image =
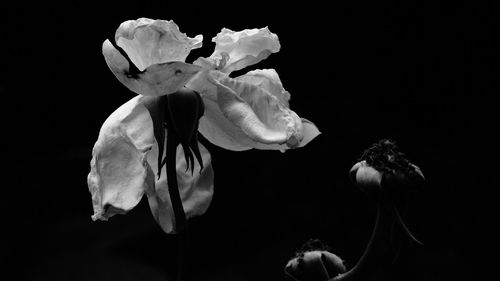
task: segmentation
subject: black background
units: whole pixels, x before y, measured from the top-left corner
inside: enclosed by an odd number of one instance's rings
[[[214,45],[210,40],[224,27],[236,30],[268,26],[280,39],[282,50],[241,73],[258,68],[276,68],[285,87],[292,95],[291,108],[301,116],[313,121],[323,133],[304,148],[285,152],[262,151],[230,152],[209,144],[215,172],[215,196],[206,215],[191,221],[190,271],[194,280],[283,280],[283,267],[301,245],[310,238],[320,238],[351,266],[358,260],[370,235],[375,213],[374,204],[350,183],[346,174],[364,150],[380,138],[392,138],[414,163],[421,167],[427,179],[426,189],[413,198],[407,217],[408,225],[426,246],[407,248],[386,280],[492,280],[486,273],[499,265],[495,227],[498,223],[495,192],[500,187],[495,134],[498,130],[498,103],[494,98],[499,89],[499,33],[494,26],[499,14],[494,3],[381,4],[352,3],[323,6],[312,3],[289,3],[285,6],[270,8],[266,2],[185,4],[145,1],[133,4],[103,2],[97,5],[69,3],[63,4],[20,5],[15,9],[2,9],[2,59],[0,89],[2,99],[4,164],[2,190],[2,266],[15,272],[13,280],[163,280],[175,266],[175,239],[163,233],[154,221],[145,199],[127,215],[114,217],[107,222],[91,222],[92,206],[86,182],[93,144],[106,117],[134,95],[119,83],[108,69],[101,54],[101,42],[112,37],[120,22],[141,17],[173,19],[188,36],[205,35],[203,48],[192,51],[186,62],[211,55]]]

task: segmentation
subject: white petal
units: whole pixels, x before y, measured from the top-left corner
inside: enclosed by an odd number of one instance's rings
[[[185,86],[198,92],[203,98],[207,98],[215,102],[217,101],[217,85],[209,81],[212,80],[219,80],[228,77],[228,75],[222,72],[215,70],[205,69],[196,74]]]
[[[209,58],[200,57],[194,61],[193,64],[201,67],[208,70],[208,69],[212,70],[217,68],[216,63],[213,59]]]
[[[212,143],[229,150],[236,151],[242,151],[250,149],[258,145],[248,137],[244,132],[228,119],[224,116],[217,103],[209,99],[204,98],[205,113],[200,119],[198,131]]]
[[[201,70],[200,66],[189,64],[182,62],[174,62],[163,64],[156,64],[149,67],[137,77],[128,77],[129,69],[129,63],[111,43],[109,40],[105,40],[102,47],[104,57],[107,64],[110,69],[119,81],[123,84],[130,90],[138,94],[146,96],[159,96],[169,94],[174,92],[185,85],[189,80]]]
[[[301,118],[302,122],[302,128],[303,128],[302,132],[303,138],[299,146],[300,147],[302,147],[306,145],[321,133],[317,127],[310,121],[304,118]]]
[[[215,51],[210,58],[219,62],[218,65],[224,73],[228,73],[241,69],[254,64],[266,58],[272,53],[278,52],[280,49],[280,44],[277,35],[269,31],[267,27],[259,29],[247,29],[237,32],[225,28],[211,40],[216,43]],[[220,63],[221,61],[225,61],[225,63]]]
[[[144,193],[148,195],[149,202],[155,218],[162,228],[168,233],[172,232],[173,214],[169,197],[165,170],[159,180],[157,176],[158,145],[154,138],[153,125],[149,112],[142,103],[144,98],[140,96],[136,96],[116,110],[105,122],[102,127],[93,151],[93,158],[91,162],[91,170],[88,176],[88,182],[89,190],[92,196],[94,211],[93,219],[105,220],[115,214],[120,213],[125,213],[137,205]],[[177,178],[184,209],[188,218],[203,214],[209,206],[213,192],[213,172],[208,151],[200,144],[204,168],[200,175],[200,166],[196,163],[194,173],[186,172],[186,162],[181,148],[178,149],[177,158]]]
[[[91,170],[88,176],[88,186],[92,197],[94,212],[92,218],[105,220],[116,213],[124,213],[136,206],[144,193],[149,189],[154,188],[154,175],[146,160],[148,153],[153,146],[154,142],[152,122],[147,110],[140,102],[140,98],[136,97],[123,105],[110,115],[101,128],[99,136],[93,150],[93,157],[91,163]]]
[[[203,98],[204,106],[205,110],[203,115],[200,120],[198,129],[200,133],[211,142],[226,149],[236,151],[241,151],[250,149],[254,146],[253,141],[248,138],[245,134],[223,115],[217,103],[217,87],[207,79],[210,75],[216,79],[221,79],[228,76],[220,71],[210,71],[210,74],[205,70],[194,77],[186,86],[198,92]]]
[[[159,64],[174,61],[184,61],[192,49],[200,48],[202,45],[203,35],[198,35],[194,38],[187,37],[186,34],[180,32],[179,28],[173,21],[155,20],[144,18],[126,21],[122,23],[116,32],[115,37],[116,42],[127,54],[131,60],[137,67],[141,71],[154,64]]]
[[[248,72],[244,75],[235,78],[236,80],[249,83],[256,86],[260,87],[266,90],[277,98],[283,104],[287,107],[289,107],[290,93],[284,89],[278,74],[274,69],[259,69]]]
[[[296,146],[301,139],[301,135],[294,135],[293,132],[301,130],[301,122],[297,115],[279,103],[277,99],[261,88],[248,83],[242,82],[229,78],[225,78],[217,85],[218,89],[218,98],[217,102],[222,113],[252,139],[258,142],[266,144],[282,144],[286,142],[293,136],[290,146]]]
[[[278,90],[279,94],[275,95],[266,90],[266,87],[277,90],[271,86],[278,86],[266,77],[251,76],[246,83],[243,79],[231,79],[226,75],[222,75],[217,71],[210,71],[198,74],[187,86],[199,92],[203,98],[205,105],[205,114],[200,120],[199,131],[211,142],[226,149],[239,151],[251,148],[264,149],[275,149],[283,151],[289,148],[299,147],[304,137],[304,132],[308,132],[306,143],[319,134],[317,128],[307,120],[307,130],[303,129],[302,120],[277,97],[285,98],[284,89]],[[249,82],[259,82],[257,87]]]
[[[196,162],[193,174],[190,170],[186,171],[186,163],[183,150],[180,145],[177,150],[177,180],[181,198],[186,216],[188,218],[205,213],[209,206],[213,195],[213,185],[214,175],[211,163],[211,158],[207,149],[199,143],[200,152],[202,157],[204,168],[200,174],[200,167],[197,161]],[[149,204],[154,218],[166,233],[174,233],[175,216],[173,211],[167,184],[166,172],[164,170],[161,175],[160,179],[156,179],[156,189],[154,193],[148,195]],[[153,173],[157,174],[157,160],[158,150],[156,145],[148,157],[148,161],[153,169]]]

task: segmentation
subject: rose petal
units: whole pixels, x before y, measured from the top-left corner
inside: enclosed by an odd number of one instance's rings
[[[205,114],[200,120],[199,131],[211,142],[226,149],[239,151],[251,148],[264,149],[275,149],[283,151],[289,148],[299,147],[303,136],[303,128],[301,119],[275,96],[264,88],[270,85],[259,87],[237,79],[232,79],[224,75],[220,75],[218,71],[208,71],[200,74],[186,85],[202,94],[205,105]],[[307,142],[320,133],[313,124],[308,121]],[[254,79],[250,77],[250,81],[270,82],[268,78],[257,77]],[[286,97],[281,91],[280,97]]]
[[[117,30],[115,36],[115,41],[127,54],[131,60],[137,67],[141,71],[152,65],[174,61],[184,61],[192,49],[200,48],[202,45],[203,35],[198,35],[194,38],[187,37],[186,34],[180,32],[179,27],[172,21],[158,20],[154,20],[146,18],[141,18],[137,20],[129,20],[122,23]]]
[[[211,142],[226,149],[236,151],[242,151],[250,149],[254,146],[254,142],[250,139],[237,127],[223,115],[217,103],[217,86],[208,80],[209,75],[216,78],[214,79],[220,79],[228,75],[218,71],[210,71],[210,75],[207,70],[195,76],[186,86],[198,92],[203,98],[204,105],[205,109],[204,114],[200,119],[198,130],[206,138]]]
[[[280,44],[277,35],[269,31],[267,27],[259,29],[247,29],[237,32],[225,28],[211,40],[216,43],[215,52],[209,57],[219,63],[216,63],[223,72],[228,73],[241,69],[254,64],[266,58],[272,53],[278,52],[280,49]]]
[[[159,96],[169,94],[174,92],[185,85],[202,67],[182,62],[173,62],[161,64],[155,64],[149,67],[142,73],[135,77],[129,77],[129,64],[125,57],[121,55],[119,51],[113,46],[109,40],[105,40],[102,47],[106,63],[118,80],[130,90],[138,94],[146,96]]]
[[[218,98],[217,102],[220,109],[227,118],[236,125],[252,139],[258,142],[266,144],[282,144],[290,140],[289,146],[293,147],[298,145],[302,137],[300,134],[301,128],[301,122],[297,115],[293,112],[279,103],[278,99],[271,95],[263,89],[248,83],[242,82],[229,78],[225,78],[217,85],[218,89]]]
[[[194,61],[193,64],[193,65],[197,65],[205,69],[209,70],[216,69],[217,67],[213,59],[201,57],[200,57]]]
[[[264,89],[276,97],[283,104],[287,107],[289,107],[290,93],[284,89],[278,74],[274,69],[259,69],[248,72],[247,74],[234,78],[239,81],[246,82]]]
[[[209,206],[213,195],[213,185],[214,175],[211,163],[211,157],[207,149],[199,143],[200,152],[202,156],[204,169],[200,172],[200,165],[196,160],[193,174],[190,170],[186,171],[186,163],[183,150],[180,145],[177,149],[177,180],[181,198],[186,216],[188,218],[205,213]],[[162,173],[160,179],[156,179],[156,190],[148,197],[150,208],[155,219],[161,227],[167,233],[174,233],[175,217],[170,199],[167,182],[166,173]],[[153,169],[154,174],[157,174],[157,165],[153,164],[157,161],[158,150],[156,145],[148,157],[148,161]]]
[[[211,100],[204,98],[205,113],[200,119],[198,131],[212,143],[226,149],[234,151],[242,151],[250,149],[258,145],[253,141],[239,128],[223,115],[217,103]]]
[[[92,196],[94,211],[93,219],[105,220],[115,214],[120,213],[125,213],[137,205],[144,193],[148,195],[150,206],[157,221],[166,232],[172,232],[172,220],[173,216],[166,183],[166,173],[159,179],[155,176],[157,171],[158,145],[154,138],[153,123],[149,113],[143,103],[143,97],[136,96],[116,110],[105,122],[102,127],[93,151],[93,158],[91,162],[91,170],[88,176],[88,182],[89,190]],[[213,172],[208,151],[200,144],[200,150],[205,167],[200,176],[199,167],[196,163],[194,173],[186,172],[186,164],[182,150],[177,152],[177,178],[184,209],[188,218],[205,212],[211,200],[213,192]]]
[[[302,132],[303,138],[301,142],[300,143],[299,147],[303,147],[306,145],[321,133],[314,123],[304,118],[301,118],[302,122],[302,128],[303,128]]]
[[[105,220],[117,213],[124,213],[136,206],[145,191],[154,188],[154,175],[146,160],[148,153],[154,145],[152,126],[143,126],[152,122],[147,110],[140,102],[139,97],[135,97],[116,110],[104,123],[100,131],[99,137],[93,149],[93,157],[91,163],[91,170],[88,176],[88,186],[92,197],[94,212],[93,219]]]

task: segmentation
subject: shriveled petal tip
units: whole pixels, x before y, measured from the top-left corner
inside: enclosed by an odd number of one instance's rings
[[[241,69],[254,64],[266,58],[272,53],[278,52],[281,46],[277,35],[269,31],[267,27],[259,29],[246,29],[242,31],[236,32],[226,28],[223,28],[221,32],[211,40],[216,43],[215,52],[209,57],[218,63],[216,63],[221,71],[228,73]]]
[[[314,123],[304,118],[301,118],[302,122],[302,128],[303,128],[302,132],[303,138],[301,142],[300,143],[299,147],[303,147],[319,135],[321,134],[321,133]]]
[[[184,61],[192,49],[200,48],[202,46],[203,36],[198,35],[192,39],[185,34],[180,32],[179,28],[173,21],[159,20],[154,20],[146,18],[141,18],[137,20],[129,20],[122,23],[117,30],[115,34],[115,41],[127,54],[131,60],[137,67],[141,71],[152,65],[174,61]]]
[[[381,186],[381,182],[383,174],[374,168],[369,165],[364,160],[355,164],[351,169],[349,173],[352,181],[361,188],[366,190],[379,189]]]
[[[190,169],[187,172],[184,154],[181,145],[177,149],[177,181],[184,210],[188,218],[200,215],[206,212],[210,204],[213,194],[213,185],[214,175],[209,152],[203,145],[199,144],[200,151],[202,158],[204,169],[200,171],[200,165],[196,160],[193,174]],[[170,199],[167,182],[166,173],[162,173],[160,179],[156,179],[156,188],[154,193],[148,193],[148,199],[151,211],[155,219],[165,233],[174,233],[175,217]],[[153,172],[157,174],[157,168],[156,161],[158,153],[158,148],[156,145],[148,156],[148,161],[153,168]]]
[[[105,220],[115,214],[124,213],[136,206],[145,192],[154,188],[154,174],[147,161],[147,156],[154,143],[152,122],[147,110],[141,103],[138,96],[123,105],[110,115],[101,128],[98,139],[94,146],[90,172],[88,176],[88,185],[92,198],[94,212],[93,219]]]

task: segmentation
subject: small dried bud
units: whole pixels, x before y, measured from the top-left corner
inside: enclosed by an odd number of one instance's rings
[[[327,250],[327,248],[320,240],[309,240],[302,248],[293,259],[289,261],[285,268],[286,280],[295,281],[326,281],[340,274],[345,272],[346,269],[343,263],[342,259]]]
[[[351,179],[358,187],[371,196],[377,196],[382,190],[393,190],[396,188],[414,188],[422,185],[424,181],[424,177],[420,169],[415,165],[409,162],[404,154],[400,152],[395,143],[390,140],[381,140],[365,151],[360,159],[360,162],[356,163],[350,171],[350,175]]]

